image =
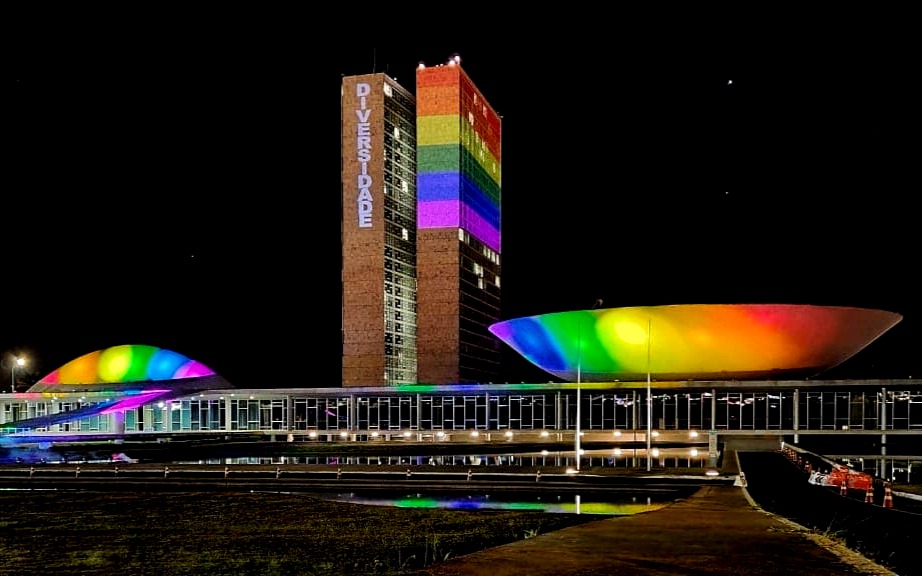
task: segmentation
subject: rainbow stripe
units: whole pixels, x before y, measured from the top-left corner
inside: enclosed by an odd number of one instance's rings
[[[56,384],[60,385],[121,383],[130,382],[159,381],[210,376],[216,373],[203,364],[176,352],[148,345],[120,345],[87,354],[71,361],[41,379],[36,385]]]
[[[463,228],[496,252],[500,252],[501,121],[458,64],[417,69],[417,193],[418,201],[417,228]]]

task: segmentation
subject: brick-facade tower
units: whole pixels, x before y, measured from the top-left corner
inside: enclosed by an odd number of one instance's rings
[[[417,340],[418,376],[420,382],[437,384],[490,382],[499,379],[501,344],[487,329],[500,318],[501,193],[501,120],[462,68],[458,59],[453,59],[446,64],[434,67],[419,66],[416,77],[417,133],[417,196],[418,336]]]
[[[343,387],[408,384],[417,382],[416,301],[416,133],[414,96],[384,73],[343,77],[341,106],[342,146],[342,383]]]

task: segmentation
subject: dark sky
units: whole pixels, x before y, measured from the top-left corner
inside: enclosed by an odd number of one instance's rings
[[[7,302],[0,345],[5,370],[12,352],[29,354],[36,378],[80,355],[112,345],[138,343],[170,348],[210,365],[238,387],[339,385],[335,301],[338,297],[335,233],[339,177],[337,100],[341,75],[386,72],[412,91],[418,62],[442,63],[453,53],[503,119],[503,318],[590,307],[600,297],[606,307],[690,303],[778,302],[883,308],[904,314],[904,321],[828,376],[905,377],[922,371],[915,274],[917,265],[915,147],[918,89],[889,82],[889,71],[878,66],[799,66],[794,70],[725,70],[663,62],[639,62],[563,48],[546,57],[508,48],[458,46],[432,49],[347,49],[324,59],[263,50],[161,52],[138,58],[116,53],[104,59],[61,58],[25,62],[3,79],[8,154],[2,232]],[[546,378],[510,354],[508,381]]]

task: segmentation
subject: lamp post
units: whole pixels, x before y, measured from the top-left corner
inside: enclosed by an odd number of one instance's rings
[[[580,320],[578,327],[578,346],[577,369],[576,407],[575,438],[574,452],[575,454],[575,468],[576,472],[580,472],[580,462],[581,440],[580,442],[581,427],[580,423],[581,417],[581,345],[581,333],[582,321]]]
[[[578,343],[577,366],[576,410],[576,419],[574,448],[575,456],[575,468],[576,472],[580,472],[581,448],[581,358],[582,340],[581,335],[583,322],[580,320],[578,326]],[[590,311],[602,306],[603,300],[598,298],[590,309]]]
[[[11,393],[15,393],[15,372],[16,368],[24,366],[26,361],[24,357],[18,357],[11,363]]]
[[[650,365],[652,330],[652,319],[648,317],[647,350],[647,432],[646,436],[647,466],[647,472],[651,471],[652,447],[652,425],[653,407],[651,389],[651,369]]]

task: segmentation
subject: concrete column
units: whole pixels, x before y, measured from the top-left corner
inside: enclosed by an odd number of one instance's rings
[[[125,411],[117,411],[110,414],[113,432],[117,434],[124,435],[125,431]]]
[[[887,424],[887,392],[885,387],[882,387],[881,392],[881,419],[880,423],[881,435],[881,455],[884,456],[887,454],[886,448],[887,434],[886,436]]]
[[[285,420],[285,430],[290,432],[293,428],[292,424],[294,420],[294,401],[291,395],[286,395],[285,399],[286,403]]]
[[[716,423],[716,412],[717,406],[716,393],[716,389],[712,388],[711,393],[711,423],[710,430],[716,430],[715,421]]]

